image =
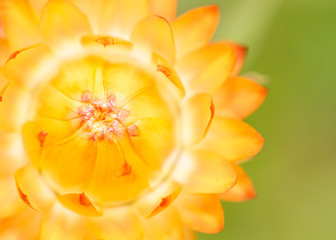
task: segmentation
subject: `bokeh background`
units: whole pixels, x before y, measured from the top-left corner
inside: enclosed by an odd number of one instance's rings
[[[256,199],[242,203],[223,203],[226,218],[225,229],[217,235],[199,234],[199,238],[205,240],[255,240],[336,240],[336,0],[179,0],[179,13],[201,6],[215,4],[219,6],[221,18],[214,40],[225,39],[232,40],[248,46],[249,52],[243,73],[257,72],[263,75],[257,78],[268,86],[269,94],[263,106],[246,120],[261,133],[265,139],[265,144],[261,153],[251,161],[243,164],[244,168],[252,178],[258,194]]]

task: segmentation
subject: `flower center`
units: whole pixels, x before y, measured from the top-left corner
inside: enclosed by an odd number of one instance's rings
[[[38,167],[48,183],[57,194],[85,193],[91,200],[98,204],[111,204],[133,200],[144,191],[161,180],[168,171],[166,165],[175,158],[177,149],[176,144],[176,116],[174,108],[174,101],[165,97],[168,90],[158,83],[155,77],[143,70],[128,63],[112,63],[96,57],[88,57],[80,60],[63,63],[57,75],[45,83],[37,92],[36,107],[32,119],[35,128],[40,129],[38,142],[42,149],[41,157],[38,161]]]

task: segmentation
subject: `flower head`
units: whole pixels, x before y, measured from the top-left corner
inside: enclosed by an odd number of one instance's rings
[[[254,129],[242,121],[263,102],[267,90],[250,79],[237,76],[245,56],[245,48],[230,42],[209,43],[218,23],[219,14],[216,6],[200,7],[175,19],[177,1],[145,0],[134,1],[130,0],[93,1],[83,0],[2,0],[0,4],[0,65],[0,190],[0,239],[194,239],[192,231],[214,233],[223,229],[224,219],[220,200],[241,201],[254,197],[255,193],[251,182],[237,162],[250,158],[260,151],[264,140]]]

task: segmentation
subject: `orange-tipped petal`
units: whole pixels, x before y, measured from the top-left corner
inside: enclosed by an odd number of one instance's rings
[[[94,140],[87,134],[77,132],[68,138],[49,147],[43,151],[41,162],[41,170],[44,175],[57,190],[61,192],[69,192],[80,193],[84,191],[91,179],[93,170],[96,162],[97,146]]]
[[[74,194],[69,193],[71,194],[66,194],[57,196],[58,201],[63,205],[69,209],[73,210],[73,211],[85,216],[101,216],[102,214],[85,194],[86,193]]]
[[[184,231],[182,223],[175,209],[173,207],[166,210],[161,213],[149,219],[143,220],[144,230],[144,240],[180,240],[184,239]]]
[[[116,208],[109,211],[104,211],[104,216],[97,218],[91,218],[89,221],[89,228],[94,234],[98,239],[143,239],[143,227],[137,214],[127,207],[121,208]]]
[[[243,77],[235,77],[227,80],[221,88],[214,95],[214,99],[216,107],[216,114],[218,115],[235,118],[241,119],[245,118],[255,111],[263,102],[267,94],[267,89],[263,87],[254,81],[250,79]]]
[[[235,161],[244,160],[252,157],[258,153],[261,149],[263,145],[264,141],[258,132],[244,122],[240,120],[223,117],[216,116],[213,120],[212,124],[206,137],[200,146],[203,149],[207,149],[216,152],[220,153],[223,157],[229,161]]]
[[[30,160],[34,166],[38,168],[39,167],[42,154],[42,150],[45,145],[45,141],[48,134],[48,133],[44,132],[40,126],[35,122],[30,121],[30,122],[25,123],[25,124],[22,130],[22,136],[23,142],[26,152],[29,157]]]
[[[0,3],[0,21],[9,44],[12,51],[23,48],[39,43],[41,39],[39,34],[38,21],[36,16],[33,10],[30,6],[27,0],[2,0]]]
[[[163,211],[169,211],[167,210],[166,210],[174,201],[179,195],[182,189],[182,185],[178,183],[170,180],[156,188],[155,190],[149,193],[141,199],[136,203],[137,209],[142,217],[147,218],[145,219],[151,218]]]
[[[164,0],[150,0],[150,13],[154,15],[157,15],[163,17],[168,21],[171,22],[175,19],[176,15],[178,1],[176,0],[168,0],[170,1]]]
[[[178,166],[173,178],[184,185],[184,191],[191,193],[220,193],[225,192],[233,186],[236,182],[236,174],[230,163],[217,153],[208,151],[200,150],[193,150],[186,154],[180,159],[180,163],[179,163],[182,167]]]
[[[184,119],[183,120],[183,130],[185,135],[184,140],[187,145],[195,144],[199,142],[205,137],[210,126],[215,113],[215,107],[211,96],[205,93],[195,95],[187,100],[182,108],[183,110],[182,114]]]
[[[243,168],[236,164],[232,164],[233,168],[234,168],[237,175],[237,182],[233,188],[232,188],[227,192],[220,194],[219,196],[221,200],[228,201],[236,202],[245,201],[254,198],[256,195],[256,193],[252,182],[248,176],[243,169]]]
[[[74,4],[76,4],[88,17],[92,25],[94,32],[98,34],[107,34],[113,36],[119,37],[128,40],[130,36],[132,30],[136,24],[138,22],[143,18],[149,14],[149,0],[136,0],[136,7],[134,0],[98,0],[94,1],[90,0],[73,0]]]
[[[239,73],[242,68],[245,61],[247,51],[247,47],[233,43],[230,43],[235,46],[237,53],[237,61],[232,73],[231,76],[235,76],[239,74]]]
[[[192,92],[206,92],[211,94],[219,88],[226,80],[231,74],[236,62],[237,54],[235,48],[231,44],[223,43],[216,43],[197,50],[187,55],[178,61],[176,68],[185,86],[187,91]]]
[[[69,1],[63,0],[50,0],[44,7],[41,16],[41,26],[42,32],[47,41],[57,45],[62,45],[68,41],[75,42],[79,43],[82,36],[86,35],[91,33],[91,29],[90,25],[86,16]]]
[[[138,51],[143,51],[154,52],[165,58],[171,62],[174,62],[175,58],[175,47],[174,40],[171,28],[168,22],[164,18],[157,16],[148,16],[139,22],[135,27],[132,33],[131,40],[134,44],[136,49],[142,49]]]
[[[87,226],[85,218],[68,210],[58,203],[47,212],[43,216],[41,226],[40,235],[38,239],[43,240],[47,240],[54,239],[52,240],[64,239],[68,240],[89,239],[95,239],[87,236],[91,234],[87,230]]]
[[[18,170],[15,174],[15,179],[19,195],[23,201],[34,209],[42,212],[46,211],[50,208],[54,201],[54,195],[44,183],[43,179],[35,168],[31,166],[27,166]]]
[[[219,11],[217,6],[207,6],[194,9],[186,13],[179,17],[173,22],[172,27],[175,39],[176,46],[177,50],[178,58],[180,58],[189,53],[197,49],[207,45],[211,39],[216,29],[219,19]]]
[[[217,233],[224,228],[224,215],[223,211],[222,206],[218,197],[214,195],[185,194],[180,197],[176,203],[177,209],[182,221],[185,226],[191,229],[199,232],[208,233]]]

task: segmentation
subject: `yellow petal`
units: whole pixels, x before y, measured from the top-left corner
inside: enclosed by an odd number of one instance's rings
[[[99,0],[95,1],[89,0],[74,0],[73,2],[86,14],[87,14],[89,18],[95,33],[100,34],[105,34],[122,38],[127,40],[130,36],[131,32],[134,27],[136,23],[149,14],[149,0],[138,0],[135,7],[134,0]]]
[[[185,235],[185,240],[197,240],[197,237],[195,232],[187,228],[184,229]]]
[[[6,89],[6,91],[0,103],[0,125],[2,129],[13,132],[17,132],[21,131],[21,127],[26,120],[29,108],[30,99],[30,95],[26,88],[23,87],[18,84],[14,83],[10,83]]]
[[[196,231],[206,233],[216,233],[222,230],[224,226],[224,215],[223,211],[222,206],[218,197],[214,195],[202,195],[192,194],[194,195],[183,194],[178,200],[176,205],[178,210],[178,212],[184,225],[189,228]]]
[[[13,215],[8,218],[1,220],[0,229],[0,239],[8,240],[17,239],[34,240],[38,239],[39,229],[40,231],[41,214],[29,208],[25,208],[17,214]]]
[[[137,155],[133,151],[129,142],[124,139],[119,139],[115,142],[109,139],[97,140],[97,158],[95,167],[89,170],[94,170],[93,176],[87,191],[88,195],[91,196],[99,201],[105,202],[116,201],[124,201],[131,200],[135,197],[148,186],[147,173],[148,169]]]
[[[184,235],[183,226],[179,217],[175,209],[173,207],[166,210],[150,219],[143,220],[144,230],[144,240],[180,240],[184,239]]]
[[[22,145],[21,134],[18,132],[10,133],[0,129],[0,166],[1,164],[0,173],[0,178],[12,177],[17,169],[25,165],[26,163],[26,154],[24,149]]]
[[[15,174],[15,179],[17,187],[19,194],[23,201],[34,209],[43,212],[47,211],[50,208],[54,201],[54,195],[45,184],[43,179],[35,168],[31,166],[27,166],[18,170]]]
[[[151,14],[160,16],[165,18],[168,22],[172,22],[175,18],[176,16],[177,5],[178,1],[176,0],[172,0],[168,1],[164,0],[150,0],[150,12]]]
[[[145,219],[151,218],[163,211],[168,211],[168,207],[170,206],[179,195],[182,189],[181,184],[171,180],[166,182],[155,188],[155,190],[145,195],[144,197],[137,201],[136,205],[137,209],[142,217],[147,218]]]
[[[98,239],[119,239],[123,240],[130,239],[143,239],[143,228],[138,216],[127,206],[123,208],[116,208],[112,210],[104,212],[104,216],[97,218],[91,218],[89,221],[89,228],[94,234]]]
[[[175,58],[175,45],[173,36],[171,28],[169,24],[165,19],[158,16],[148,16],[139,22],[135,27],[132,33],[131,40],[134,44],[136,48],[140,48],[142,52],[144,48],[146,50],[149,52],[154,52],[165,58],[171,62],[174,62]]]
[[[252,80],[247,78],[241,77],[235,77],[227,80],[221,88],[214,95],[214,99],[216,107],[216,114],[218,115],[235,118],[242,119],[248,116],[257,109],[261,105],[265,98],[267,94],[267,89],[258,84]]]
[[[44,6],[48,1],[49,0],[28,0],[28,1],[33,9],[34,9],[37,15],[40,16],[42,9]]]
[[[19,212],[25,208],[27,208],[27,206],[23,203],[18,194],[17,190],[13,176],[12,176],[8,178],[0,178],[0,203],[1,201],[0,210],[0,219],[4,219]],[[3,225],[1,224],[0,224],[1,227]]]
[[[62,204],[69,209],[73,210],[73,211],[85,216],[100,216],[103,214],[102,213],[98,211],[98,210],[91,201],[85,194],[86,193],[77,194],[73,194],[69,193],[71,194],[66,194],[57,196],[57,198],[61,204]]]
[[[37,18],[34,13],[27,0],[19,0],[21,1],[13,0],[2,0],[0,3],[0,21],[2,25],[5,35],[8,40],[10,47],[13,51],[30,46],[36,44],[40,42],[40,38]]]
[[[175,41],[177,50],[178,58],[180,58],[189,53],[197,49],[207,45],[211,39],[216,29],[219,19],[219,11],[217,6],[207,6],[194,9],[186,13],[179,17],[173,22],[172,27],[175,38]]]
[[[215,111],[215,107],[211,96],[207,94],[203,93],[204,94],[197,94],[190,98],[183,104],[182,108],[183,122],[184,140],[187,145],[197,144],[199,142],[205,137],[213,119]]]
[[[175,172],[174,177],[175,180],[182,183],[186,192],[193,193],[220,193],[225,192],[233,186],[236,182],[236,174],[229,162],[224,159],[218,154],[213,152],[201,150],[193,150],[183,156],[180,160],[180,165],[185,166],[183,170]],[[179,166],[176,168],[179,169]]]
[[[234,187],[227,192],[220,194],[219,196],[222,200],[227,201],[238,202],[248,200],[255,197],[256,195],[252,182],[248,176],[243,169],[243,168],[236,164],[232,164],[233,168],[234,168],[237,175],[237,182]]]
[[[90,181],[96,161],[97,147],[95,141],[87,134],[78,132],[66,139],[54,145],[47,148],[43,151],[41,162],[41,168],[42,172],[46,178],[53,181],[49,184],[54,185],[55,189],[63,193],[67,193],[71,192],[76,193],[83,193]]]
[[[213,121],[206,138],[204,140],[200,145],[200,148],[209,150],[220,153],[226,160],[231,161],[237,161],[247,159],[252,157],[258,153],[261,149],[264,142],[263,138],[261,137],[259,133],[247,124],[240,120],[216,116]]]
[[[87,225],[84,218],[66,209],[60,204],[55,204],[53,208],[43,215],[39,239],[42,240],[60,240],[58,239],[67,240],[91,239],[90,234],[87,230]]]
[[[80,39],[83,35],[87,35],[91,33],[91,29],[90,25],[86,16],[69,1],[63,0],[51,0],[44,6],[41,17],[41,26],[42,32],[47,41],[58,45],[68,41],[74,41],[79,43]]]
[[[50,63],[50,60],[54,57],[48,46],[41,44],[22,49],[14,52],[9,58],[4,68],[5,74],[12,81],[17,82],[25,86],[30,89],[34,90],[41,81],[45,81],[49,80],[47,76],[51,75],[56,68],[54,63]],[[17,70],[20,69],[20,71]]]
[[[236,62],[237,54],[235,47],[230,44],[224,43],[216,43],[205,47],[195,51],[187,55],[178,61],[176,68],[181,77],[182,81],[186,87],[186,90],[192,93],[195,92],[204,92],[211,93],[218,89],[226,80],[231,74]]]

